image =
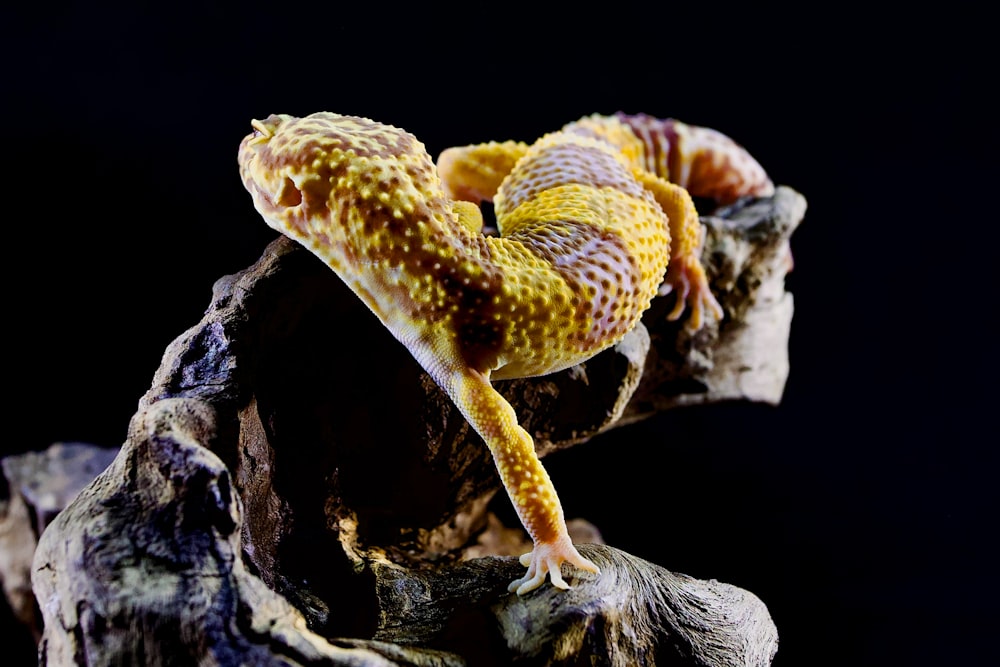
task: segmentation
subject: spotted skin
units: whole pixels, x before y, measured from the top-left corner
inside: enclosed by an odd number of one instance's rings
[[[328,264],[443,388],[490,449],[505,488],[535,547],[521,559],[528,572],[509,587],[521,595],[543,584],[547,576],[556,587],[567,588],[559,567],[565,562],[596,575],[598,568],[578,552],[569,538],[558,496],[534,449],[532,438],[518,423],[514,410],[492,386],[490,380],[543,375],[580,363],[620,340],[637,322],[659,288],[670,260],[671,236],[677,228],[683,257],[692,256],[697,240],[697,217],[685,189],[670,183],[643,165],[643,144],[629,126],[615,119],[584,119],[530,145],[511,141],[445,151],[436,167],[421,143],[405,131],[362,118],[319,112],[301,119],[279,114],[251,123],[254,131],[242,141],[239,154],[241,176],[257,210],[270,226],[302,244]],[[681,269],[684,278],[703,285],[703,295],[687,301],[700,311],[714,303],[696,257]],[[478,200],[493,200],[500,236],[483,236]]]
[[[637,183],[651,193],[668,218],[672,252],[668,270],[658,292],[662,295],[676,292],[675,306],[667,318],[678,319],[689,307],[688,330],[699,330],[708,318],[719,321],[724,313],[710,290],[699,257],[703,231],[690,195],[713,199],[723,205],[744,196],[770,196],[774,191],[773,184],[760,164],[744,149],[727,136],[712,129],[690,125],[671,119],[662,120],[645,114],[629,115],[619,113],[613,116],[591,115],[562,128],[562,136],[588,137],[612,146]],[[505,191],[537,192],[517,187],[524,179],[513,176],[509,182],[503,182],[516,164],[523,173],[525,164],[518,162],[530,148],[526,143],[508,141],[449,148],[438,158],[438,167],[447,196],[472,202],[493,201],[503,184]]]

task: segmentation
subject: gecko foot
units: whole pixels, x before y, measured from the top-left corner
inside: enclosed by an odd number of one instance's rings
[[[549,574],[553,586],[565,590],[571,588],[562,578],[560,566],[564,561],[584,570],[598,575],[600,571],[598,567],[579,553],[568,537],[568,535],[553,543],[536,543],[532,551],[521,556],[519,562],[529,568],[525,576],[514,581],[509,585],[508,590],[522,595],[535,589],[542,585]]]
[[[675,291],[677,296],[674,308],[666,317],[670,320],[675,320],[680,317],[686,306],[690,306],[691,313],[686,325],[691,332],[702,328],[707,310],[716,322],[723,318],[724,311],[712,293],[704,269],[694,254],[671,258],[665,280],[659,289],[659,295],[665,295]]]

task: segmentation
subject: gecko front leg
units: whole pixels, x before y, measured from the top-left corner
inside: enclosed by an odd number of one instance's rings
[[[519,425],[513,407],[492,387],[487,373],[469,369],[457,369],[439,381],[469,423],[483,439],[490,450],[503,485],[523,525],[533,541],[533,550],[521,556],[520,562],[528,568],[525,575],[509,584],[509,590],[521,595],[541,586],[548,575],[554,587],[569,589],[561,574],[560,564],[567,562],[585,571],[598,574],[599,568],[579,553],[568,535],[562,507],[553,484],[536,454],[531,436]]]

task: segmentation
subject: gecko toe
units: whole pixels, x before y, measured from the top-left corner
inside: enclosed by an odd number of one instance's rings
[[[542,585],[548,577],[554,587],[564,590],[572,588],[562,577],[561,568],[562,563],[568,563],[582,570],[598,575],[600,571],[595,564],[581,555],[569,540],[568,535],[563,538],[554,543],[536,544],[534,550],[520,557],[521,564],[529,567],[525,576],[512,582],[509,587],[510,592],[516,591],[518,595],[522,595]]]

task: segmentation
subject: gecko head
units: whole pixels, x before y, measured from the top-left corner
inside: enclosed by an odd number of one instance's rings
[[[278,231],[300,239],[306,234],[308,220],[318,212],[325,212],[330,189],[329,178],[322,178],[322,151],[308,127],[303,126],[301,119],[286,115],[272,115],[264,119],[251,121],[252,132],[241,141],[238,157],[241,177],[245,187],[251,196],[255,207],[269,225]]]
[[[370,232],[352,228],[366,222],[371,225],[388,216],[390,225],[410,214],[432,188],[437,173],[422,144],[406,132],[365,118],[321,112],[300,118],[277,114],[251,122],[252,132],[241,141],[238,158],[242,180],[258,211],[271,227],[297,240],[324,247],[347,242],[349,237],[370,239]]]

